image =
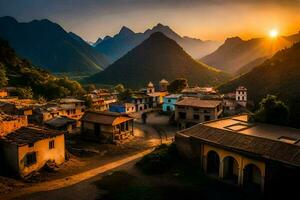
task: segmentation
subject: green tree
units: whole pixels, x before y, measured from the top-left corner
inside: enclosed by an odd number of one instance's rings
[[[119,93],[121,93],[125,91],[125,87],[121,84],[119,84],[115,86],[114,89],[116,91]]]
[[[254,120],[260,122],[273,124],[278,125],[285,125],[288,123],[289,119],[289,109],[285,104],[285,103],[279,100],[276,96],[272,95],[267,95],[267,97],[263,98],[261,102],[260,101],[260,106],[259,110],[255,113],[254,118]]]
[[[182,78],[178,78],[178,79],[173,80],[168,87],[168,89],[167,87],[169,93],[180,93],[184,88],[188,87],[188,81],[186,79]]]
[[[32,99],[33,97],[33,92],[31,88],[29,87],[25,87],[27,88],[16,88],[12,93],[13,96],[17,96],[21,99]]]
[[[129,99],[132,95],[132,93],[133,93],[131,89],[127,89],[123,92],[119,93],[118,98],[119,101],[125,101]]]

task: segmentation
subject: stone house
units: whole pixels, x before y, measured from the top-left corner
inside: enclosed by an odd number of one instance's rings
[[[5,167],[4,168],[7,174],[17,175],[21,177],[25,177],[33,172],[37,171],[43,167],[47,162],[51,162],[57,165],[62,164],[65,160],[65,146],[64,133],[60,131],[57,131],[40,127],[32,126],[27,127],[23,127],[14,131],[11,133],[0,139],[0,147],[2,154]]]
[[[185,97],[179,101],[175,104],[175,120],[180,128],[187,128],[199,123],[212,120],[218,119],[218,117],[222,114],[223,110],[222,105],[222,101],[216,100],[201,100],[200,98],[192,97]]]
[[[89,140],[99,141],[105,143],[110,142],[114,142],[120,140],[125,139],[133,135],[133,118],[125,114],[123,114],[112,112],[86,111],[84,115],[82,116],[81,121],[81,133],[83,137]]]
[[[231,117],[206,122],[178,132],[175,137],[176,146],[181,154],[187,158],[200,164],[205,173],[220,180],[243,187],[258,191],[265,191],[271,193],[284,191],[284,186],[287,185],[289,189],[282,194],[286,195],[292,193],[296,196],[297,190],[294,184],[299,181],[300,175],[300,130],[291,128],[250,122],[248,115],[239,115]]]

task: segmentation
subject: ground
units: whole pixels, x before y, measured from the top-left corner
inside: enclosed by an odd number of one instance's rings
[[[12,191],[13,191],[15,197],[18,191],[22,194],[27,192],[30,193],[35,192],[34,190],[39,191],[38,187],[41,183],[45,184],[53,182],[53,184],[61,184],[70,177],[89,172],[93,172],[93,170],[97,169],[104,171],[100,168],[111,163],[115,163],[123,159],[132,158],[140,153],[152,148],[163,143],[170,143],[173,139],[173,137],[177,129],[174,127],[168,125],[168,116],[158,114],[156,111],[148,114],[147,124],[143,124],[139,118],[140,115],[136,115],[136,118],[134,128],[135,137],[116,145],[112,144],[101,145],[97,143],[86,142],[81,140],[80,135],[66,136],[66,143],[70,156],[67,162],[60,166],[58,171],[54,173],[52,172],[42,172],[26,181],[10,179],[2,177],[0,177],[0,195],[3,194],[9,198]],[[93,174],[96,176],[97,173]],[[46,196],[48,197],[48,192]]]

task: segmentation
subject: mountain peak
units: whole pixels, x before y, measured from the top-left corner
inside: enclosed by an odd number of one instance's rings
[[[243,41],[240,37],[236,36],[237,37],[231,37],[226,39],[225,42],[226,43],[238,42],[242,42]]]
[[[135,33],[132,31],[132,30],[125,26],[122,26],[122,27],[119,33],[121,35],[130,35]]]

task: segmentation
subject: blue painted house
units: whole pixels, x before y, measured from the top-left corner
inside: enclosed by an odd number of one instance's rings
[[[134,104],[130,103],[114,103],[109,105],[109,110],[110,112],[125,113],[132,113],[136,111],[135,106]]]
[[[177,101],[181,98],[182,94],[170,94],[172,95],[165,96],[163,99],[163,104],[162,108],[163,112],[173,112],[175,109],[175,105]]]

